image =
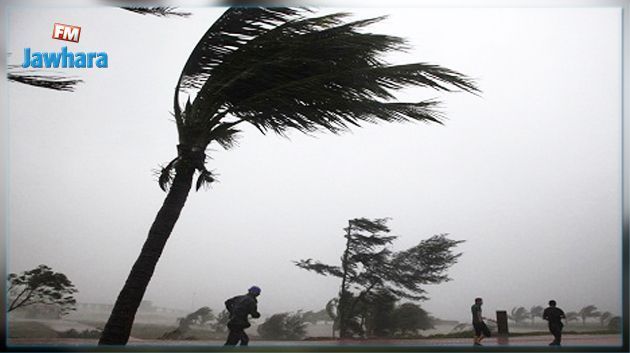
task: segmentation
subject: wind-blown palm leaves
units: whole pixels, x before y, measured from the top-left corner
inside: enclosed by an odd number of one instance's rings
[[[409,86],[426,86],[438,90],[449,91],[454,88],[477,93],[474,83],[463,75],[449,69],[422,63],[389,66],[379,58],[385,52],[406,49],[404,40],[397,37],[360,32],[359,30],[383,18],[379,18],[343,23],[348,14],[336,14],[313,18],[302,18],[303,11],[289,8],[232,8],[219,18],[198,43],[187,61],[175,91],[174,108],[181,145],[203,152],[210,143],[215,142],[225,148],[232,147],[239,132],[234,126],[246,121],[265,133],[269,131],[284,135],[291,128],[308,134],[322,129],[337,133],[364,122],[421,120],[440,123],[441,114],[434,109],[439,101],[429,100],[408,103],[394,102],[393,91]],[[198,162],[202,180],[198,185],[215,180]],[[180,93],[189,95],[183,110],[179,103]],[[163,177],[160,185],[164,190],[171,178]],[[169,164],[162,175],[168,176],[174,164]],[[191,92],[198,88],[196,96],[191,103]]]
[[[134,316],[167,240],[187,199],[195,172],[199,173],[197,188],[215,181],[215,175],[205,167],[206,150],[213,141],[225,148],[233,146],[240,131],[237,125],[247,122],[263,133],[271,131],[282,135],[293,129],[307,134],[322,130],[337,133],[365,122],[416,121],[439,122],[442,117],[435,109],[438,101],[395,102],[393,92],[408,86],[429,87],[440,91],[461,90],[474,93],[478,91],[473,81],[459,73],[439,66],[423,63],[389,66],[381,58],[383,53],[406,49],[404,40],[397,37],[367,33],[360,30],[382,18],[344,23],[349,15],[339,14],[307,18],[308,11],[303,9],[247,7],[229,9],[214,23],[197,44],[186,62],[176,85],[174,96],[174,114],[179,136],[178,155],[162,169],[159,179],[160,187],[169,192],[152,225],[146,242],[119,296],[99,344],[126,344]],[[180,105],[180,96],[187,98],[184,105]]]
[[[130,11],[138,14],[145,15],[151,15],[159,17],[168,17],[172,16],[179,17],[189,17],[192,13],[185,12],[175,11],[176,7],[161,7],[121,7],[122,9]]]
[[[78,84],[84,82],[80,79],[66,76],[62,74],[56,73],[47,73],[37,72],[30,70],[20,70],[18,65],[8,65],[7,79],[10,81],[21,83],[37,87],[45,88],[60,91],[74,91],[74,90]]]

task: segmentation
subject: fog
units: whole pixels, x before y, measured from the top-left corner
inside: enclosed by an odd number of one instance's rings
[[[317,14],[348,10],[361,19],[389,14],[388,19],[369,28],[372,32],[403,36],[413,48],[387,57],[393,63],[431,62],[475,77],[482,92],[479,96],[411,88],[399,95],[400,101],[439,98],[447,119],[444,124],[369,124],[340,135],[291,133],[287,139],[246,127],[239,145],[228,152],[213,144],[207,166],[220,176],[211,189],[192,192],[160,260],[144,298],[159,306],[190,311],[204,305],[220,311],[226,298],[243,293],[254,283],[262,288],[258,306],[263,313],[320,309],[338,293],[340,281],[298,269],[291,261],[310,258],[337,265],[344,246],[343,229],[348,219],[389,217],[396,251],[443,232],[464,242],[456,250],[464,255],[449,271],[451,281],[427,287],[430,299],[420,304],[435,317],[468,321],[473,298],[483,296],[485,312],[545,304],[552,298],[567,312],[593,303],[601,310],[621,315],[621,10],[616,8],[392,8],[321,9]],[[77,287],[80,303],[114,303],[165,195],[159,188],[152,171],[176,156],[177,133],[172,117],[172,94],[181,69],[194,45],[224,8],[181,8],[194,14],[188,19],[142,16],[116,8],[96,7],[71,8],[9,7],[8,64],[21,64],[23,47],[56,52],[62,46],[84,51],[107,51],[109,68],[64,71],[85,81],[73,93],[52,91],[13,83],[8,84],[8,208],[7,271],[22,272],[43,263],[67,275]],[[82,26],[80,44],[68,44],[49,39],[53,22]]]

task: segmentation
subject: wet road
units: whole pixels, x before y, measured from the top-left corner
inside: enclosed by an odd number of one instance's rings
[[[334,346],[343,347],[353,346],[402,347],[467,347],[472,346],[472,338],[468,339],[463,338],[449,339],[438,339],[388,340],[350,340],[346,341],[328,340],[288,341],[264,341],[252,339],[249,346],[256,347],[267,347],[271,346],[286,347],[294,346],[305,347],[311,346],[316,347]],[[562,345],[566,347],[619,347],[623,344],[621,335],[564,335]],[[547,346],[552,339],[552,335],[547,336],[522,336],[505,339],[497,338],[488,338],[483,341],[483,345],[488,347],[495,346],[517,347],[521,346],[532,347],[536,346],[541,347]],[[9,339],[9,345],[22,346],[96,346],[97,340],[91,339]],[[127,345],[140,346],[179,346],[193,348],[213,347],[222,346],[224,341],[182,341],[148,340],[131,339]]]

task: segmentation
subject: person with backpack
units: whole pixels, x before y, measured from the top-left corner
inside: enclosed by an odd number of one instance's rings
[[[245,295],[236,296],[225,301],[226,308],[230,315],[230,319],[227,324],[229,331],[228,337],[225,346],[235,346],[240,342],[240,346],[248,346],[249,338],[244,330],[252,325],[248,322],[248,316],[250,315],[254,318],[259,318],[260,314],[257,310],[257,297],[261,294],[261,289],[256,286],[252,286]]]

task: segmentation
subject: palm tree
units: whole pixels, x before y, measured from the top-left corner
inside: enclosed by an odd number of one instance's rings
[[[511,311],[511,315],[509,315],[509,319],[513,320],[517,324],[529,318],[530,317],[528,311],[523,307],[513,307]]]
[[[568,323],[571,321],[578,321],[579,319],[579,315],[577,312],[573,311],[571,312],[567,312],[565,315],[567,323]]]
[[[537,305],[531,307],[529,312],[532,323],[533,324],[534,324],[535,318],[538,317],[542,317],[544,309],[542,306]]]
[[[606,322],[612,318],[613,316],[613,314],[607,311],[603,313],[602,312],[599,318],[601,326],[604,326]]]
[[[601,313],[597,311],[597,307],[594,305],[589,305],[579,310],[578,314],[581,318],[584,326],[587,318],[592,317],[597,317],[601,316]]]
[[[454,88],[473,93],[479,92],[474,82],[462,74],[440,66],[423,63],[388,66],[380,57],[385,52],[405,49],[405,40],[393,36],[365,33],[358,30],[382,18],[345,22],[347,15],[340,13],[313,18],[306,17],[305,9],[248,7],[244,8],[229,8],[205,33],[190,55],[175,86],[174,97],[174,116],[179,137],[178,156],[162,168],[158,181],[161,188],[168,193],[151,227],[146,241],[118,297],[98,344],[126,344],[136,312],[166,243],[185,203],[197,171],[196,189],[213,182],[216,176],[205,168],[206,150],[210,144],[215,143],[227,149],[234,145],[240,124],[249,123],[264,134],[269,132],[284,135],[292,129],[305,133],[324,131],[338,133],[363,123],[419,121],[440,123],[442,116],[435,109],[437,101],[395,102],[392,92],[407,86],[421,86],[447,92]],[[180,106],[180,94],[189,96],[184,106]],[[191,103],[191,92],[197,92]]]

